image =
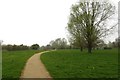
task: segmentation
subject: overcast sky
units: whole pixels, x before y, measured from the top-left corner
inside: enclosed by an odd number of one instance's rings
[[[57,38],[67,38],[67,32],[65,28],[67,25],[68,20],[70,11],[70,6],[79,0],[0,0],[0,40],[4,40],[3,44],[20,44],[31,45],[35,43],[38,43],[40,46],[48,44],[51,40],[53,40]],[[117,33],[116,31],[115,34],[113,36],[106,38],[109,40],[114,41],[114,40],[117,36],[116,37]],[[120,0],[108,0],[111,1],[117,8],[118,1]],[[115,2],[112,2],[113,1]]]

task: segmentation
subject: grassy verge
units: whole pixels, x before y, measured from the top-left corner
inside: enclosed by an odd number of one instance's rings
[[[85,50],[84,52],[80,52],[80,50],[57,50],[59,51],[50,52],[42,54],[41,59],[42,61],[45,65],[47,69],[50,73],[53,78],[117,78],[118,76],[118,51],[117,49],[113,49],[111,50],[97,50],[92,53],[94,54],[88,54]]]
[[[19,78],[24,67],[26,62],[28,59],[29,58],[34,54],[37,52],[34,50],[27,50],[25,51],[3,51],[2,56],[2,77],[5,78]]]

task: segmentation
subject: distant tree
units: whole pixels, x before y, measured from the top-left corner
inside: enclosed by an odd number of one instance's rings
[[[115,42],[112,42],[112,47],[114,48],[118,47]]]
[[[116,45],[120,48],[120,37],[118,37],[115,41]]]
[[[113,46],[111,41],[109,41],[108,46],[108,47],[112,47]]]
[[[13,50],[19,50],[19,46],[18,46],[14,44],[12,47],[13,47]]]
[[[106,46],[105,42],[101,39],[98,39],[94,44],[94,48],[95,48],[99,49],[97,48],[102,49],[105,47],[106,47]]]
[[[120,37],[116,38],[114,42],[112,42],[112,47],[116,48],[120,47]]]
[[[33,44],[32,46],[31,44],[31,49],[38,50],[40,46],[37,44]]]
[[[41,46],[40,49],[42,50],[46,50],[46,47],[45,46]]]
[[[12,51],[13,50],[13,46],[11,45],[7,45],[6,48],[8,51]]]
[[[60,47],[61,49],[65,49],[67,46],[67,40],[64,38],[63,37],[60,41]]]
[[[73,36],[69,38],[69,41],[72,48],[79,48],[82,52],[83,50],[83,49],[85,46],[86,45],[82,42],[84,42],[83,39],[76,37]]]
[[[46,45],[46,49],[48,50],[52,48],[51,47],[48,43],[48,45]]]
[[[52,49],[65,49],[67,46],[67,40],[64,38],[60,39],[62,38],[58,38],[56,39],[49,42],[51,43],[49,43]]]
[[[57,45],[57,43],[53,40],[51,41],[49,42],[51,43],[49,43],[52,49],[55,49]]]

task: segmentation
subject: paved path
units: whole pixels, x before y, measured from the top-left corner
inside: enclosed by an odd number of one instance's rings
[[[48,52],[50,51],[46,51],[39,53],[35,54],[30,58],[29,59],[26,64],[26,65],[22,73],[20,78],[51,78],[50,74],[48,72],[44,66],[40,59],[40,55],[43,53]]]

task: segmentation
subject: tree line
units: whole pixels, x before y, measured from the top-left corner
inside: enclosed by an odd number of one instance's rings
[[[64,38],[58,38],[54,40],[52,40],[49,42],[50,43],[45,46],[39,46],[39,44],[34,44],[30,46],[25,45],[21,44],[22,45],[16,45],[15,44],[13,45],[8,44],[10,45],[2,45],[2,50],[12,51],[21,50],[46,50],[61,49],[80,49],[80,48],[77,43],[72,42],[74,43],[72,43],[70,40],[68,44],[68,41]],[[105,49],[116,48],[120,47],[120,37],[118,38],[116,38],[115,41],[111,42],[110,41],[107,45],[103,40],[98,40],[96,43],[96,47],[93,48],[96,49]],[[84,48],[87,48],[87,46],[84,46]]]
[[[81,50],[79,46],[79,44],[75,43],[73,42],[75,41],[69,41],[71,40],[68,41],[64,38],[58,38],[54,40],[52,40],[49,42],[50,43],[45,46],[41,46],[40,49],[43,50],[50,50],[53,49],[51,50],[56,49],[80,49]],[[118,48],[120,45],[120,38],[116,38],[115,41],[107,43],[106,43],[101,39],[97,40],[94,48],[93,46],[93,49],[107,49]],[[84,49],[88,48],[86,47],[88,46],[84,46]]]
[[[24,45],[23,44],[19,45],[14,45],[16,44],[12,45],[8,44],[9,45],[2,45],[2,50],[12,51],[21,50],[31,50],[29,49],[38,50],[39,49],[39,45],[38,44],[34,44],[30,46]]]

